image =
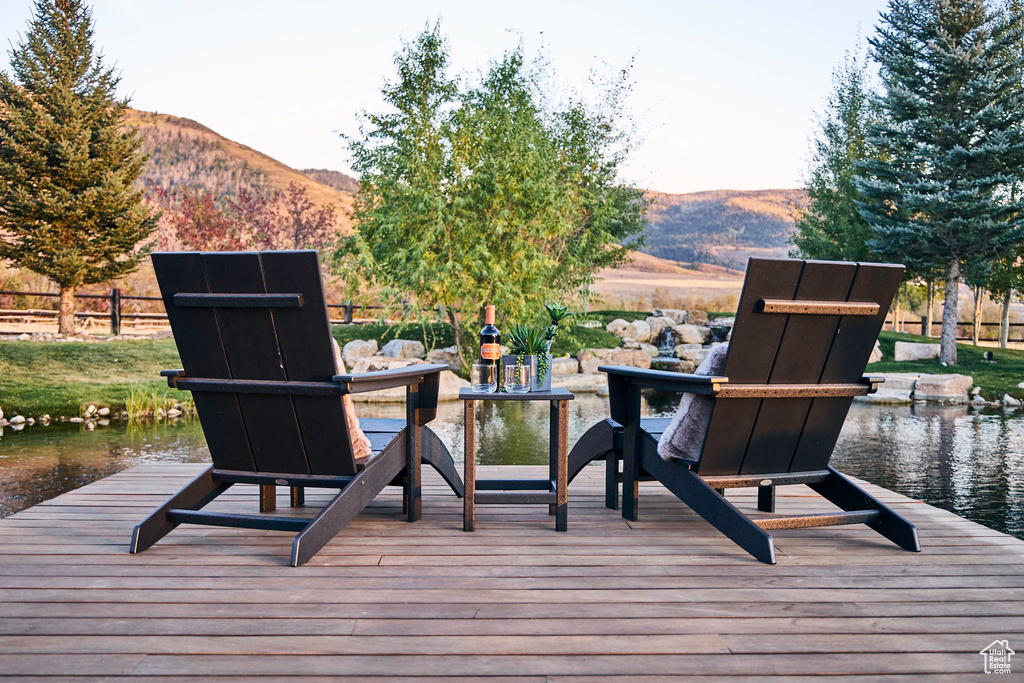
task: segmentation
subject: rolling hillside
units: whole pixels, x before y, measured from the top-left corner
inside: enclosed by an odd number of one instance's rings
[[[192,120],[164,114],[129,110],[128,122],[137,127],[143,138],[143,151],[150,155],[143,172],[143,179],[165,189],[181,185],[199,187],[224,195],[235,195],[242,188],[256,189],[267,188],[285,189],[291,182],[305,187],[311,199],[321,205],[331,203],[338,209],[339,230],[349,230],[352,224],[348,214],[352,204],[353,192],[336,189],[339,179],[334,178],[331,187],[264,154],[226,138]]]
[[[807,198],[803,190],[780,189],[776,190],[746,191],[721,190],[683,194],[648,193],[652,201],[648,216],[651,224],[645,252],[655,256],[676,261],[706,263],[743,270],[748,256],[785,256],[789,249],[788,240],[794,229],[793,219]]]
[[[196,186],[225,195],[234,195],[242,188],[284,188],[293,182],[305,187],[313,200],[320,204],[330,203],[339,209],[339,230],[346,231],[353,227],[348,213],[359,181],[343,173],[327,169],[294,169],[253,149],[228,139],[195,121],[170,115],[130,110],[129,122],[138,127],[144,139],[143,150],[151,156],[144,170],[144,179],[166,189],[181,185]],[[806,199],[803,190],[777,190],[743,191],[718,190],[685,194],[648,193],[652,203],[649,214],[651,225],[644,253],[672,261],[713,265],[743,270],[747,256],[753,255],[784,256],[789,249],[788,240],[793,230],[793,215]]]

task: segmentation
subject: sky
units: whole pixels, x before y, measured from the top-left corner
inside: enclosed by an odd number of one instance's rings
[[[528,57],[547,51],[560,84],[584,93],[591,70],[608,73],[633,63],[634,86],[628,102],[642,139],[622,173],[625,180],[653,190],[674,193],[721,189],[748,190],[801,187],[806,174],[810,140],[831,88],[831,75],[847,50],[858,48],[873,31],[886,0],[626,0],[482,2],[390,0],[385,3],[311,0],[98,0],[93,5],[96,43],[122,76],[118,94],[131,98],[131,107],[189,118],[295,168],[326,168],[350,173],[349,155],[338,133],[358,134],[360,112],[386,111],[380,88],[395,77],[394,56],[403,43],[439,19],[449,42],[453,74],[472,82],[487,64],[521,43]],[[25,31],[35,3],[30,0],[0,0],[0,69],[9,71],[8,51]]]

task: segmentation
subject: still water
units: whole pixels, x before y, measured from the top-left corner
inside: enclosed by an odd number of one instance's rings
[[[916,406],[885,407],[855,404],[846,422],[832,462],[840,470],[911,497],[919,499],[1024,539],[1024,413]],[[91,431],[81,425],[61,424],[28,427],[18,432],[6,428],[0,436],[0,517],[138,464],[156,462],[209,462],[209,454],[197,419],[178,422],[127,426],[116,423]],[[483,402],[478,415],[478,460],[480,464],[545,464],[547,457],[548,404],[543,402]],[[607,416],[607,399],[583,393],[569,404],[570,447],[591,424]],[[461,402],[444,402],[432,426],[461,465],[463,419]],[[671,416],[678,398],[672,395],[654,394],[645,397],[645,413],[654,416]],[[358,406],[364,417],[404,417],[402,406]]]

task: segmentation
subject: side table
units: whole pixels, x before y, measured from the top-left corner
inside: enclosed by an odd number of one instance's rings
[[[458,397],[464,401],[465,418],[464,511],[464,531],[475,531],[475,508],[477,504],[505,504],[516,503],[549,505],[550,514],[554,514],[556,531],[567,531],[568,402],[575,397],[566,389],[556,388],[548,390],[518,394],[500,392],[492,393],[479,393],[466,389],[461,389]],[[477,480],[475,469],[476,445],[476,401],[536,401],[545,400],[550,402],[549,453],[549,479],[526,480],[518,479],[497,479]]]

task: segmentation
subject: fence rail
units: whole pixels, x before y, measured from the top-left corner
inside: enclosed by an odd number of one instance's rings
[[[107,300],[107,312],[83,311],[76,311],[74,316],[82,318],[109,318],[111,335],[121,334],[121,321],[134,319],[145,320],[167,320],[167,313],[124,313],[122,303],[126,301],[163,301],[162,297],[125,295],[119,288],[112,288],[107,294],[74,294],[75,298]],[[350,301],[338,304],[327,303],[328,309],[342,309],[342,319],[330,319],[331,324],[360,324],[353,316],[357,310],[384,310],[386,306],[378,304],[357,304]],[[59,316],[59,311],[47,309],[0,309],[0,319],[24,317],[39,317],[54,318]],[[0,290],[0,296],[14,296],[59,298],[60,294],[49,292],[35,292],[11,290]],[[443,309],[440,305],[437,309],[438,321],[442,319]],[[403,305],[403,313],[407,312],[408,307]]]
[[[922,336],[938,337],[934,332],[941,329],[941,321],[932,321],[930,334],[925,330],[928,326],[926,319],[922,317],[921,321],[909,320],[900,321],[899,325],[900,331],[907,331],[919,328]],[[957,341],[969,341],[973,339],[972,332],[974,321],[957,321]],[[1024,329],[1018,337],[1013,336],[1014,331],[1019,328],[1024,328],[1024,323],[1012,323],[1008,324],[1010,341],[1024,341]],[[998,330],[1001,326],[1001,322],[980,322],[981,328],[994,328]],[[891,330],[897,330],[895,322],[887,317],[885,327]],[[962,329],[967,330],[961,335]],[[994,341],[990,339],[985,341]]]

